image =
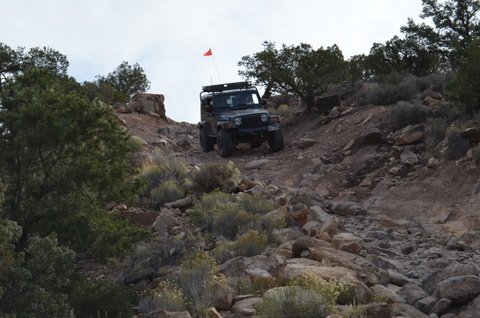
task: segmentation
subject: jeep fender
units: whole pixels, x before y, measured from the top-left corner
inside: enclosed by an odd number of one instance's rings
[[[198,129],[206,129],[209,135],[212,134],[212,131],[210,123],[207,121],[202,121],[198,123],[197,126]]]

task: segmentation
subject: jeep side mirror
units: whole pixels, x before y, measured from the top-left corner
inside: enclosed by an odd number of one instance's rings
[[[210,97],[208,97],[204,100],[204,104],[205,110],[209,113],[213,111],[213,98],[209,96]]]
[[[262,99],[262,104],[263,106],[267,106],[268,103],[267,99]]]

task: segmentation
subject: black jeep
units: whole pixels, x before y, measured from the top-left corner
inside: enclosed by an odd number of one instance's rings
[[[222,157],[232,156],[235,145],[242,142],[246,142],[250,143],[251,147],[259,147],[266,139],[272,151],[276,152],[284,149],[283,135],[280,126],[280,118],[276,115],[270,115],[268,111],[264,109],[265,101],[261,99],[256,87],[251,85],[247,82],[237,82],[232,83],[204,86],[200,94],[201,108],[201,120],[198,125],[200,142],[203,152],[213,151],[215,142]]]

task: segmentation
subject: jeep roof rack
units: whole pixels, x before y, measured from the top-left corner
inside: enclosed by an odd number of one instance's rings
[[[243,81],[245,82],[235,82],[231,83],[219,84],[207,86],[203,86],[202,89],[203,92],[212,92],[210,93],[216,92],[220,92],[228,90],[241,89],[245,89],[252,88],[252,86],[249,82]]]

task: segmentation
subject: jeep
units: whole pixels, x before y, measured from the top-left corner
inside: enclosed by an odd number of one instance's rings
[[[267,141],[270,148],[273,152],[283,150],[284,146],[283,136],[280,125],[280,116],[272,115],[264,108],[266,101],[261,99],[256,87],[246,82],[231,83],[203,86],[200,96],[201,120],[198,124],[200,146],[205,153],[213,150],[216,143],[220,156],[225,157],[232,156],[235,145],[242,143],[249,143],[252,148],[261,146],[263,142]]]

